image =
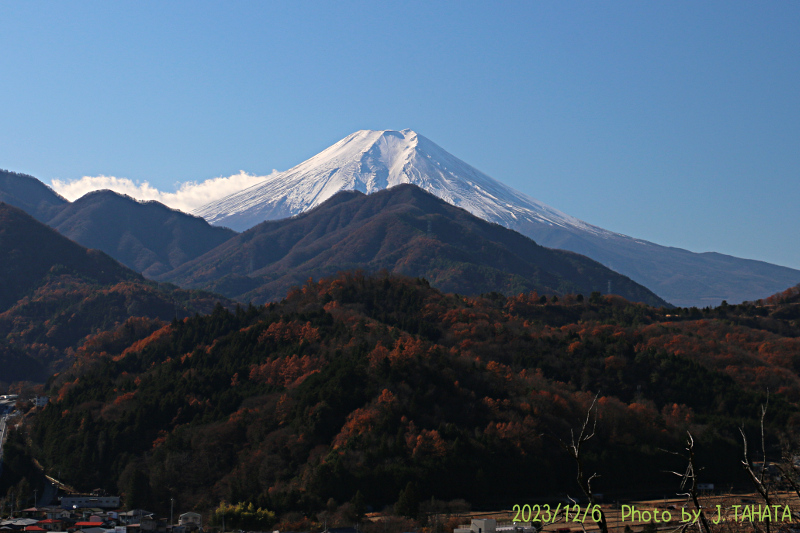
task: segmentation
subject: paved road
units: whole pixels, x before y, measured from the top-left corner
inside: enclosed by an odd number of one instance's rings
[[[5,441],[6,433],[6,423],[7,415],[3,413],[0,417],[0,459],[2,459],[2,448]]]
[[[36,507],[42,507],[51,505],[56,499],[58,492],[58,487],[52,482],[48,479],[45,484],[43,492],[35,504]]]
[[[55,500],[58,491],[58,487],[48,479],[43,492],[34,506],[43,506],[50,505]],[[8,415],[1,404],[0,407],[0,476],[2,475],[3,467],[3,446],[6,436],[6,423]]]
[[[0,474],[2,474],[3,456],[3,446],[5,442],[7,434],[7,424],[6,426],[7,419],[14,408],[14,404],[12,402],[4,401],[0,403]]]

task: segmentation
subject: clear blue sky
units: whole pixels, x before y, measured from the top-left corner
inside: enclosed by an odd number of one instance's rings
[[[45,182],[105,174],[148,182],[169,191],[179,182],[231,175],[241,170],[257,174],[285,170],[357,129],[414,129],[482,171],[554,207],[609,230],[695,251],[716,251],[800,268],[800,1],[752,2],[406,2],[33,2],[0,3],[0,168],[32,174]]]

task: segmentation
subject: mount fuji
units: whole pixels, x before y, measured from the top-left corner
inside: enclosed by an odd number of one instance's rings
[[[399,131],[380,131],[362,130],[352,134],[311,158],[287,171],[272,175],[263,182],[201,207],[193,212],[215,225],[224,225],[241,232],[263,221],[290,217],[317,206],[342,190],[356,190],[368,194],[400,184],[414,184],[455,206],[463,208],[478,217],[512,228],[523,220],[572,228],[597,234],[610,233],[558,211],[497,181],[450,154],[428,139],[409,129]]]
[[[671,303],[681,306],[716,306],[724,300],[734,303],[768,296],[800,282],[800,271],[759,261],[743,259],[716,253],[695,253],[678,248],[666,247],[603,229],[566,214],[507,186],[467,164],[416,132],[407,130],[361,130],[350,135],[314,156],[287,171],[273,174],[260,183],[199,208],[193,212],[211,223],[242,231],[264,221],[291,217],[316,207],[342,190],[355,190],[368,194],[401,184],[414,184],[453,205],[464,209],[478,217],[518,231],[545,246],[565,249],[586,255],[640,283]]]

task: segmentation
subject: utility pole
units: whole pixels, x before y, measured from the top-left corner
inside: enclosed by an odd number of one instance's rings
[[[174,525],[173,518],[173,512],[174,502],[174,498],[171,498],[170,518],[170,526],[172,526]]]
[[[38,489],[34,489],[35,496],[34,497],[34,507],[38,506],[37,505],[38,495]]]

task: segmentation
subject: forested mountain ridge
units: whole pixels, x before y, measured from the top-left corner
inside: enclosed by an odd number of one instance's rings
[[[68,202],[43,183],[32,176],[0,169],[0,201],[19,208],[26,212],[41,222],[45,222],[54,216]]]
[[[77,361],[90,361],[50,381],[52,401],[33,421],[34,454],[51,471],[60,470],[65,481],[80,487],[103,486],[157,507],[175,496],[177,504],[209,510],[221,500],[250,502],[277,511],[315,512],[331,497],[348,502],[359,489],[376,508],[395,501],[409,481],[418,484],[420,497],[504,503],[538,495],[575,491],[571,462],[552,438],[563,438],[586,417],[586,410],[598,394],[597,437],[587,449],[586,463],[604,476],[594,486],[602,492],[675,489],[675,480],[663,473],[670,461],[658,448],[681,450],[686,429],[693,432],[704,474],[720,483],[741,482],[739,426],[755,433],[760,405],[771,391],[767,425],[770,453],[778,430],[795,439],[800,427],[798,362],[800,317],[780,317],[783,304],[727,306],[712,310],[652,308],[605,296],[544,298],[535,293],[471,298],[440,293],[423,280],[347,273],[296,288],[280,303],[229,312],[219,307],[210,315],[100,335],[87,341]]]
[[[153,201],[143,202],[109,190],[93,191],[72,202],[67,201],[34,177],[0,170],[0,200],[21,209],[38,220],[51,226],[70,239],[86,247],[101,250],[124,265],[151,278],[172,269],[210,250],[236,234],[230,229],[212,226],[200,217],[190,215]]]
[[[95,248],[104,251],[125,265],[151,279],[205,253],[236,235],[235,231],[225,228],[211,226],[201,218],[185,214],[154,201],[144,202],[107,190],[91,192],[64,207],[46,223],[67,237],[89,248]]]
[[[509,295],[533,291],[550,294],[606,292],[610,284],[613,292],[634,301],[642,301],[652,305],[668,305],[648,289],[586,257],[570,252],[542,247],[523,235],[493,223],[487,222],[451,205],[414,185],[400,185],[369,195],[353,191],[340,192],[313,210],[289,219],[265,222],[227,241],[215,249],[157,278],[186,287],[204,288],[244,302],[264,303],[282,298],[291,286],[303,283],[306,279],[334,275],[337,271],[359,268],[374,272],[383,269],[400,274],[424,278],[442,291],[473,295],[495,291]]]
[[[544,249],[523,236],[477,218],[434,197],[408,184],[370,197],[346,192],[327,201],[312,213],[254,228],[246,237],[237,238],[231,229],[211,226],[201,218],[187,215],[155,202],[141,202],[111,191],[94,191],[70,204],[32,177],[10,174],[3,187],[9,191],[33,187],[49,209],[43,220],[69,238],[85,246],[101,250],[132,269],[152,279],[175,282],[185,287],[204,288],[243,301],[265,302],[282,298],[290,287],[312,277],[331,275],[342,269],[363,268],[374,271],[384,268],[405,275],[424,276],[442,290],[471,294],[496,291],[508,294],[534,290],[551,293],[606,291],[610,281],[614,291],[627,298],[663,306],[666,302],[627,278],[575,253]],[[19,204],[29,210],[31,201]]]
[[[199,312],[209,312],[220,299],[227,305],[232,305],[227,299],[199,291],[185,291],[173,286],[151,282],[97,250],[88,250],[41,223],[19,209],[0,202],[0,369],[0,382],[7,384],[25,380],[42,382],[53,372],[71,364],[74,354],[87,335],[115,327],[134,315],[167,320]]]
[[[22,211],[7,204],[0,203],[0,253],[2,257],[0,264],[0,311],[4,311],[23,296],[40,285],[53,268],[79,274],[105,284],[127,280],[142,280],[141,276],[124,267],[102,252],[95,250],[88,250],[64,237],[54,230],[34,220]]]

